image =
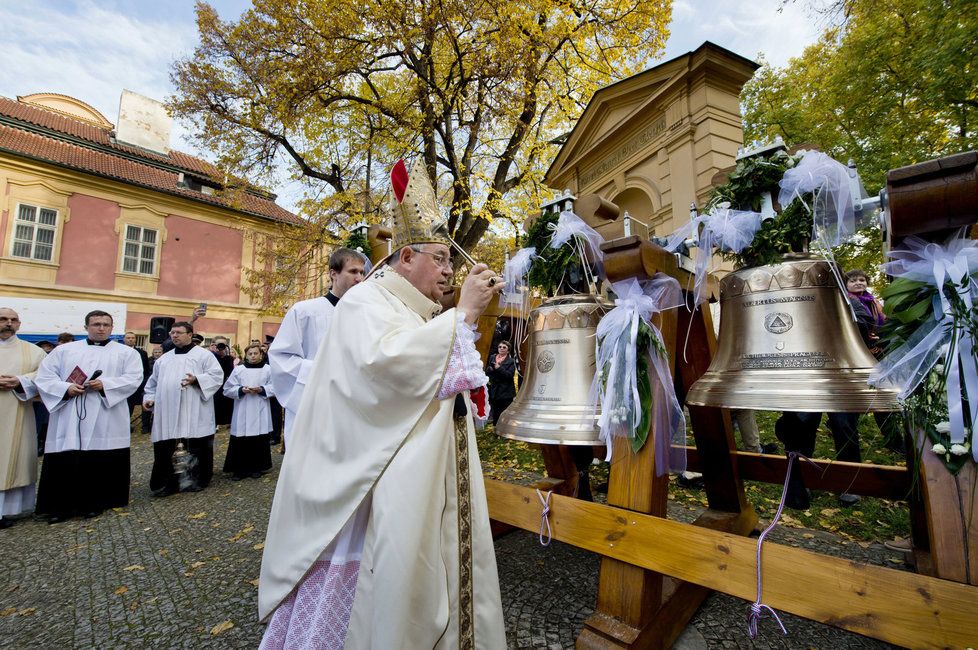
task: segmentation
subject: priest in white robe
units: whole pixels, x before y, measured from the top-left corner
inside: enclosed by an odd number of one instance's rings
[[[325,296],[298,302],[288,310],[268,351],[274,389],[278,400],[287,412],[282,434],[287,441],[290,423],[294,421],[319,348],[325,336],[333,310],[347,290],[362,281],[364,272],[364,255],[348,248],[339,248],[331,254],[329,262],[330,289]]]
[[[15,335],[21,324],[18,313],[8,308],[0,308],[0,528],[6,528],[14,524],[12,517],[33,510],[37,475],[37,442],[34,412],[30,400],[37,394],[33,379],[45,353],[38,347],[20,339]]]
[[[57,523],[78,514],[90,518],[99,515],[104,509],[128,506],[130,477],[130,424],[127,398],[139,388],[143,378],[141,358],[131,347],[109,340],[114,323],[111,314],[96,310],[85,316],[86,339],[57,346],[41,363],[34,382],[50,415],[44,458],[39,482],[36,513],[50,515],[49,523]]]
[[[213,457],[215,425],[214,396],[224,383],[223,371],[214,354],[192,343],[193,327],[189,322],[181,321],[171,325],[170,337],[175,347],[161,356],[154,364],[152,373],[144,388],[143,407],[154,412],[151,437],[154,447],[154,463],[150,480],[150,488],[154,495],[163,497],[180,491],[180,481],[173,464],[173,456],[178,444],[185,441],[187,452],[191,455],[190,472],[184,491],[194,492],[207,488],[213,475]]]
[[[488,383],[475,347],[475,322],[499,287],[485,265],[476,265],[462,284],[458,307],[442,312],[439,300],[450,287],[453,274],[447,239],[431,233],[431,218],[437,215],[433,190],[417,164],[410,180],[394,186],[401,210],[395,213],[394,243],[397,248],[388,267],[381,264],[369,279],[349,291],[338,306],[307,386],[280,474],[269,522],[259,583],[259,617],[268,623],[261,648],[506,648],[506,643],[494,551],[468,392]]]
[[[232,480],[238,481],[248,477],[259,478],[272,467],[269,443],[269,435],[273,428],[269,402],[274,393],[270,370],[259,344],[253,343],[244,350],[245,360],[233,369],[223,388],[223,394],[234,402],[233,412],[230,427],[230,438],[223,470],[232,474]]]

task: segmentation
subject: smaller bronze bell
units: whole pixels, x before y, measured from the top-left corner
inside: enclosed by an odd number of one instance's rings
[[[494,430],[502,437],[532,443],[576,445],[602,445],[598,435],[597,419],[600,414],[591,410],[589,394],[595,371],[595,331],[600,318],[613,306],[607,300],[591,295],[582,294],[559,296],[549,299],[530,313],[528,324],[530,335],[526,375],[512,404],[501,415]]]
[[[691,388],[686,400],[689,405],[761,410],[814,412],[857,412],[892,411],[900,409],[895,390],[871,388],[866,382],[876,362],[862,340],[829,262],[808,255],[786,255],[781,264],[746,269],[729,274],[721,280],[721,322],[717,351],[708,370]]]

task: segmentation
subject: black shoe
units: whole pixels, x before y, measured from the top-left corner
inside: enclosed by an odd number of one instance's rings
[[[55,515],[48,518],[48,524],[56,524],[61,523],[66,521],[71,517],[65,516]]]
[[[798,510],[808,510],[810,507],[810,494],[808,490],[804,488],[800,491],[791,491],[786,495],[785,502],[786,507]]]
[[[245,476],[239,475],[236,475],[232,476],[231,480],[237,482],[242,480],[246,477]]]
[[[165,488],[151,492],[151,496],[154,498],[164,498],[170,496],[180,491],[177,489],[172,489]]]
[[[103,513],[103,510],[94,510],[84,514],[83,517],[87,519],[91,519],[97,517]]]
[[[0,517],[0,529],[6,529],[11,527],[14,525],[14,521],[8,518]]]
[[[185,492],[199,492],[201,491],[205,488],[199,485],[193,485],[183,490]]]
[[[774,442],[763,444],[761,446],[761,454],[778,454],[780,449],[778,444]]]
[[[838,496],[838,501],[841,506],[846,507],[852,507],[861,500],[860,496],[855,494],[843,493]]]
[[[263,476],[263,472],[255,472],[251,474],[251,478],[255,479],[259,479]]]

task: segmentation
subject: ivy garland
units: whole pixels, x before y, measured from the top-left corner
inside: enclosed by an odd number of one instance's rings
[[[530,286],[540,290],[549,296],[553,296],[563,288],[572,293],[588,293],[589,289],[581,260],[575,248],[566,245],[553,249],[549,245],[559,218],[558,213],[545,213],[535,220],[528,231],[525,247],[535,247],[538,257],[533,263],[528,274],[527,281]]]
[[[784,253],[806,251],[812,232],[812,217],[809,207],[813,198],[810,193],[794,200],[772,219],[765,220],[750,246],[738,254],[721,253],[725,259],[732,260],[738,269],[779,263]],[[738,161],[735,168],[729,175],[727,183],[714,188],[706,208],[712,209],[722,202],[729,202],[732,209],[760,212],[764,194],[770,192],[775,198],[779,191],[779,184],[786,170],[795,166],[800,159],[800,155],[790,155],[783,151],[778,151],[770,155],[751,157]]]
[[[951,445],[948,423],[947,371],[943,359],[928,372],[926,377],[905,402],[903,413],[911,430],[923,430],[932,445],[930,451],[938,455],[950,473],[957,474],[971,457],[970,450],[974,442],[974,430],[977,423],[966,422],[968,434],[964,445]],[[896,277],[881,293],[887,320],[879,330],[880,342],[884,350],[895,350],[908,341],[918,328],[935,318],[935,306],[940,304],[935,285]],[[978,311],[968,308],[949,279],[941,289],[948,302],[953,321],[951,326],[962,333],[967,332],[973,338],[978,338]],[[957,356],[950,354],[950,363],[957,363]],[[976,278],[966,278],[966,282],[973,282]]]

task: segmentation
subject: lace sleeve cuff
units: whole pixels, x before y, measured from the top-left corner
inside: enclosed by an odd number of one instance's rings
[[[459,393],[486,385],[489,381],[483,370],[482,361],[476,348],[475,343],[479,336],[474,326],[468,324],[464,321],[465,313],[458,310],[456,314],[456,326],[453,346],[444,378],[438,395],[438,399],[445,399]]]

